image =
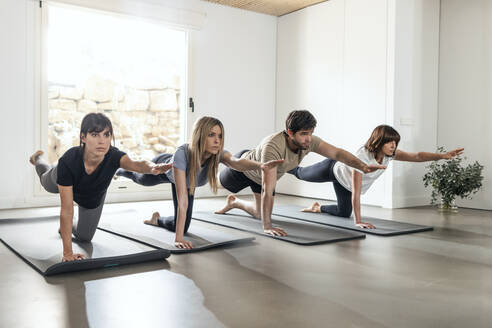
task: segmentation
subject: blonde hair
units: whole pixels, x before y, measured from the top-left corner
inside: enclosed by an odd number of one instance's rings
[[[218,186],[217,179],[217,174],[219,163],[219,157],[223,151],[224,143],[224,128],[222,123],[216,118],[204,116],[197,120],[194,125],[191,142],[189,145],[189,194],[193,196],[196,183],[197,172],[201,165],[201,158],[205,151],[206,140],[214,126],[219,126],[221,130],[222,136],[219,151],[207,159],[208,165],[208,170],[207,174],[210,185],[213,192],[217,193]]]

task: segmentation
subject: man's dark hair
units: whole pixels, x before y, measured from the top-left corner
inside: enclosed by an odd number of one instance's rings
[[[295,110],[290,112],[286,120],[286,131],[291,130],[294,134],[301,130],[308,130],[313,129],[317,126],[317,122],[315,118],[309,111],[305,110]]]

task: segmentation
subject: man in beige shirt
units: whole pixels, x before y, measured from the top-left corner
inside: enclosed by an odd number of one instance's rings
[[[215,213],[224,214],[234,208],[242,209],[256,218],[261,219],[265,233],[276,236],[283,236],[287,235],[285,231],[278,227],[272,227],[271,216],[274,200],[276,182],[288,171],[298,166],[306,155],[311,151],[346,164],[365,173],[387,168],[381,165],[367,165],[352,154],[342,149],[332,146],[313,134],[317,121],[309,111],[303,110],[297,110],[290,113],[286,119],[286,130],[264,138],[256,148],[248,151],[244,151],[234,156],[244,158],[264,163],[272,160],[285,160],[282,164],[267,170],[250,171],[240,172],[230,168],[226,168],[220,172],[219,179],[222,186],[231,192],[236,193],[248,186],[252,189],[255,198],[255,202],[241,200],[232,195],[228,195],[226,206]]]

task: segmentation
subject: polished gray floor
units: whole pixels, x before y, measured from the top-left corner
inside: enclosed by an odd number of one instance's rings
[[[0,327],[245,327],[492,327],[492,212],[463,209],[457,214],[443,215],[431,207],[391,210],[366,206],[365,215],[433,226],[435,231],[391,237],[368,236],[364,239],[317,246],[299,246],[260,236],[251,244],[190,254],[172,255],[168,261],[44,278],[28,266],[4,246],[0,244]],[[117,210],[125,207],[137,209],[143,218],[149,216],[153,210],[169,209],[171,201],[107,204],[105,210]],[[0,210],[0,218],[52,215],[57,213],[57,208]],[[195,208],[202,210],[214,209],[223,204],[224,198],[195,200]],[[307,205],[313,200],[296,197],[277,196],[277,203]],[[193,224],[206,225],[222,231],[228,229],[199,222]]]

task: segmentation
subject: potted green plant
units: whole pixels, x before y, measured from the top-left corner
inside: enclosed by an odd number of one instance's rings
[[[471,195],[477,193],[482,186],[482,182],[483,178],[482,174],[483,166],[476,162],[463,167],[462,162],[467,157],[457,156],[452,159],[441,161],[435,161],[426,167],[428,171],[423,177],[425,187],[432,186],[431,204],[436,204],[437,199],[441,199],[440,209],[446,211],[458,211],[454,201],[456,197],[465,198],[471,198]],[[438,147],[437,151],[443,153],[447,152],[443,147]]]

